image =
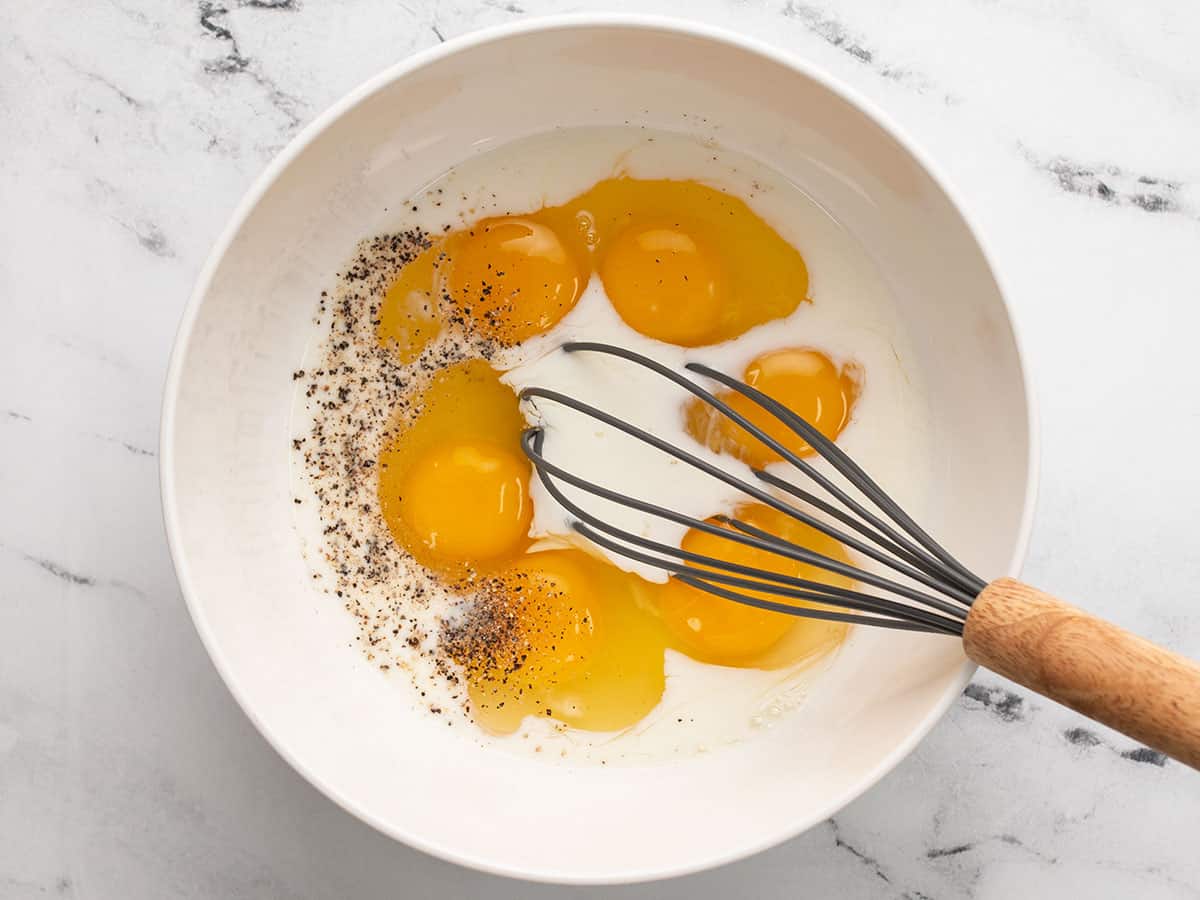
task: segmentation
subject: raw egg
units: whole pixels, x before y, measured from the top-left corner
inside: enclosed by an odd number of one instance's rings
[[[460,439],[430,449],[417,456],[400,482],[398,508],[406,528],[430,554],[462,562],[477,562],[500,558],[521,543],[528,530],[532,510],[528,497],[529,464],[510,448],[490,440]]]
[[[446,641],[453,655],[466,671],[472,715],[481,726],[494,733],[512,733],[526,715],[550,717],[578,728],[595,731],[616,730],[636,723],[658,704],[664,688],[665,633],[644,596],[651,586],[581,551],[572,549],[527,553],[511,568],[485,581],[463,621],[448,631]]]
[[[650,337],[685,346],[698,346],[733,339],[758,324],[788,315],[807,299],[808,273],[802,255],[739,198],[694,180],[616,178],[604,180],[562,207],[543,211],[564,230],[582,236],[591,248],[604,288],[615,309],[630,327]]]
[[[647,222],[631,225],[619,232],[605,252],[601,275],[611,302],[626,323],[639,332],[673,343],[689,346],[707,342],[719,327],[728,292],[719,248],[708,244],[701,235],[702,229],[684,226],[677,222]]]
[[[594,271],[598,273],[611,304],[629,326],[648,337],[683,346],[698,346],[733,339],[755,326],[789,314],[807,299],[808,273],[803,257],[741,199],[696,181],[617,177],[603,181],[564,204],[522,214],[486,219],[438,239],[430,251],[405,268],[380,305],[379,340],[395,342],[404,361],[414,358],[450,316],[478,335],[510,346],[551,329],[574,307]]]
[[[827,653],[842,641],[848,629],[843,624],[803,618],[737,603],[672,579],[663,589],[658,603],[666,626],[681,650],[699,660],[723,665],[773,667]],[[735,564],[846,588],[852,582],[843,576],[761,549],[752,547],[697,529],[688,530],[681,544],[683,550]],[[845,551],[837,541],[779,511],[760,503],[739,507],[734,518],[840,562],[849,562]],[[755,597],[802,606],[814,605],[749,589],[732,588]],[[732,528],[713,519],[708,522],[726,529]]]
[[[434,285],[435,261],[438,251],[431,247],[403,266],[396,280],[387,291],[380,306],[377,333],[381,343],[392,348],[403,365],[414,361],[429,343],[441,333],[442,319]]]
[[[552,328],[574,306],[587,280],[587,271],[574,256],[563,237],[535,216],[487,219],[447,239],[441,252],[442,289],[451,304],[485,336],[512,345]]]
[[[380,456],[378,491],[381,511],[396,541],[424,565],[439,570],[496,565],[522,552],[529,543],[528,532],[533,509],[527,492],[531,469],[520,448],[519,436],[525,425],[516,397],[485,361],[473,360],[438,371],[427,388],[410,403],[416,415],[398,424]]]
[[[797,414],[830,440],[835,440],[849,422],[861,389],[862,371],[852,364],[839,368],[824,354],[812,348],[776,350],[757,357],[744,371],[743,381]],[[714,451],[728,453],[751,465],[760,467],[783,459],[779,454],[703,401],[691,400],[686,407],[687,429],[691,435]],[[814,454],[813,448],[790,428],[755,402],[734,391],[718,393],[717,397],[796,455],[802,457]]]

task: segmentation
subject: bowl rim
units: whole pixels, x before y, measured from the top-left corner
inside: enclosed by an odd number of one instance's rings
[[[953,206],[980,252],[999,295],[1011,333],[1024,394],[1028,435],[1027,474],[1022,514],[1007,574],[1018,576],[1028,550],[1040,477],[1040,434],[1037,405],[1019,324],[987,243],[962,198],[943,171],[909,135],[870,100],[801,57],[730,29],[672,16],[629,13],[572,13],[533,17],[516,22],[472,31],[411,54],[364,81],[324,110],[290,140],[251,184],[227,221],[199,273],[178,325],[165,380],[159,432],[159,476],[163,518],[168,547],[183,598],[203,645],[219,675],[243,713],[277,754],[310,784],[344,810],[384,834],[433,857],[493,875],[553,884],[601,885],[645,882],[697,873],[743,859],[790,840],[831,817],[871,788],[914,750],[962,692],[978,666],[965,659],[958,674],[920,722],[891,752],[834,802],[814,810],[769,837],[730,848],[727,852],[675,865],[617,872],[534,869],[468,854],[401,829],[362,808],[299,761],[260,718],[242,692],[215,637],[190,578],[189,562],[182,543],[175,479],[175,426],[180,382],[197,317],[219,266],[250,213],[293,160],[337,119],[377,91],[422,68],[460,52],[520,35],[549,31],[620,28],[693,37],[749,52],[808,78],[858,110],[893,139],[920,165]]]

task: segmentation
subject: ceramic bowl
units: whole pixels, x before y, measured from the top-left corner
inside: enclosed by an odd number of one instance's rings
[[[684,132],[703,117],[729,147],[751,154],[794,180],[857,237],[882,271],[911,330],[934,414],[937,482],[927,525],[984,577],[1016,572],[1028,537],[1035,477],[1030,397],[1008,308],[978,234],[933,164],[878,111],[811,65],[749,40],[692,24],[639,17],[589,16],[528,22],[455,40],[407,59],[356,89],[302,132],[256,181],[215,246],[184,315],[168,378],[162,428],[161,477],[166,526],[180,584],[200,636],[231,692],[268,741],[310,782],[347,810],[398,840],[449,860],[495,873],[556,882],[626,882],[691,872],[747,856],[795,835],[837,812],[901,761],[960,693],[972,670],[955,639],[858,630],[802,708],[751,741],[714,753],[646,766],[566,766],[488,749],[400,704],[395,685],[352,649],[356,625],[339,604],[315,589],[292,523],[289,478],[293,370],[312,339],[316,299],[359,241],[380,226],[381,197],[403,197],[460,160],[509,140],[555,127],[631,123]]]

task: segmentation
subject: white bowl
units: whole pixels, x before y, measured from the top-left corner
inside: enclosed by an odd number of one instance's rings
[[[566,767],[486,749],[398,704],[394,685],[353,650],[354,624],[338,603],[314,589],[289,518],[291,371],[303,357],[319,290],[326,289],[358,239],[373,233],[385,198],[400,198],[456,162],[498,143],[555,126],[632,123],[686,131],[685,111],[719,123],[724,142],[789,175],[857,236],[883,271],[909,324],[935,416],[938,485],[928,526],[984,577],[1017,571],[1029,532],[1035,476],[1029,394],[1008,309],[977,234],[928,160],[869,104],[812,67],[740,37],[687,23],[640,17],[590,16],[533,21],[452,41],[399,64],[352,92],[299,135],[256,182],[217,243],[184,315],[167,382],[162,431],[162,490],[168,536],[182,589],[205,646],[241,707],[283,757],[338,804],[389,835],[448,860],[506,875],[557,882],[624,882],[687,873],[737,859],[785,840],[835,813],[895,766],[943,714],[972,672],[954,639],[875,633],[825,674],[808,705],[754,740],[710,755],[639,767]]]

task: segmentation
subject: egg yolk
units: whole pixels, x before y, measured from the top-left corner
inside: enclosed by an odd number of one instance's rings
[[[745,370],[742,380],[797,414],[830,440],[835,440],[850,420],[861,389],[862,371],[854,364],[839,368],[824,354],[812,349],[783,349],[759,356]],[[761,467],[783,459],[779,454],[728,418],[700,400],[691,400],[686,407],[686,426],[691,435],[714,451],[728,453],[753,466]],[[729,390],[716,396],[797,456],[809,456],[815,452],[809,444],[776,417],[743,395]]]
[[[445,296],[485,335],[508,344],[518,343],[555,325],[575,304],[587,279],[571,252],[553,229],[529,217],[509,217],[485,220],[447,240],[439,267],[443,271]]]
[[[728,301],[720,272],[721,254],[713,247],[709,247],[693,230],[671,223],[643,223],[629,226],[618,235],[606,252],[600,273],[612,304],[627,324],[638,331],[672,343],[691,346],[704,342],[719,327],[723,302]]]
[[[379,340],[397,346],[402,363],[413,360],[451,316],[470,331],[505,344],[514,344],[551,329],[574,307],[595,270],[614,308],[631,327],[649,337],[684,346],[699,346],[733,339],[755,326],[787,315],[808,299],[808,273],[802,255],[739,198],[696,181],[618,177],[603,180],[566,203],[521,214],[487,219],[439,238],[431,250],[406,266],[380,306]]]
[[[407,364],[417,359],[426,346],[441,332],[442,324],[439,306],[434,293],[434,263],[438,251],[431,247],[403,266],[398,277],[385,294],[379,309],[378,338],[386,346],[391,346],[402,364]]]
[[[644,582],[578,550],[551,550],[525,555],[511,568],[487,581],[481,590],[495,594],[484,599],[483,622],[467,621],[449,636],[449,646],[466,670],[472,715],[481,726],[494,733],[511,733],[527,715],[550,717],[578,728],[596,731],[616,730],[638,722],[660,701],[665,682],[664,663],[665,636],[661,625],[646,607]]]
[[[474,360],[441,370],[409,407],[417,413],[409,420],[398,421],[380,455],[378,491],[381,511],[396,541],[424,565],[437,570],[459,570],[466,564],[477,568],[502,563],[523,551],[529,544],[528,532],[532,509],[527,492],[531,469],[520,448],[519,436],[525,425],[516,397],[486,362]]]
[[[765,610],[725,599],[673,579],[663,589],[658,604],[667,629],[683,651],[702,661],[724,665],[772,668],[828,652],[839,644],[848,630],[845,625]],[[697,529],[689,530],[680,545],[684,550],[739,565],[842,587],[850,585],[850,579],[776,554]],[[734,518],[839,561],[848,562],[844,548],[830,537],[770,507],[754,503],[737,509]],[[803,601],[786,599],[757,590],[725,587],[759,598],[802,606],[813,606]],[[721,525],[715,519],[708,524]]]
[[[576,231],[588,235],[603,285],[615,309],[632,328],[652,338],[685,346],[699,346],[733,339],[755,326],[792,313],[807,297],[809,279],[803,256],[741,199],[697,181],[623,178],[604,179],[564,208],[577,218]]]
[[[466,440],[435,447],[416,459],[403,478],[398,507],[408,529],[432,554],[459,561],[472,562],[488,561],[503,556],[520,543],[528,532],[532,508],[527,496],[528,462],[501,445],[473,440]]]

